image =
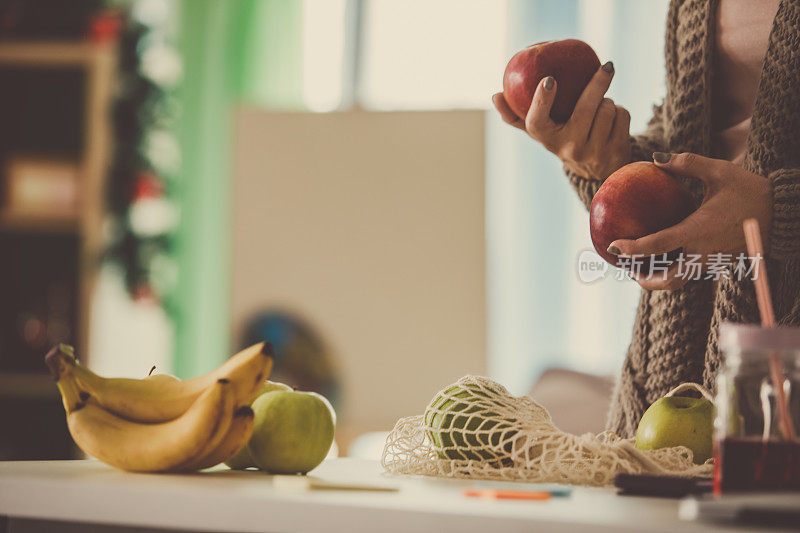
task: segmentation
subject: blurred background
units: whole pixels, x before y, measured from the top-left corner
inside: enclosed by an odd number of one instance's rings
[[[627,347],[638,292],[633,283],[609,280],[586,285],[576,275],[577,254],[591,247],[586,212],[564,179],[559,162],[524,135],[503,124],[490,106],[508,60],[520,48],[539,41],[572,37],[584,39],[617,68],[609,96],[632,112],[632,131],[641,130],[664,93],[663,40],[667,0],[88,0],[0,0],[0,425],[0,459],[68,458],[74,455],[57,392],[43,364],[43,354],[57,341],[75,344],[81,361],[103,375],[143,377],[152,369],[184,378],[206,372],[246,345],[266,339],[277,347],[274,379],[327,395],[338,411],[337,441],[341,455],[375,456],[397,418],[421,413],[436,391],[468,372],[492,376],[516,394],[530,393],[551,410],[561,428],[576,432],[601,430],[612,382]]]

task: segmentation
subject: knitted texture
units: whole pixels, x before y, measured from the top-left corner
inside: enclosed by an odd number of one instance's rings
[[[622,436],[632,436],[643,413],[650,404],[680,382],[696,382],[713,391],[719,365],[718,328],[722,321],[750,323],[758,321],[758,312],[752,282],[722,279],[692,281],[677,291],[642,291],[633,330],[633,336],[614,395],[607,427]],[[800,326],[800,148],[800,0],[783,0],[774,21],[760,79],[743,166],[747,170],[769,178],[773,187],[773,218],[767,259],[776,315],[780,324]],[[711,79],[717,0],[672,0],[668,11],[665,50],[667,93],[644,133],[631,138],[632,161],[651,160],[652,151],[692,152],[711,157]],[[568,178],[587,208],[602,182],[584,178],[567,171]],[[699,202],[704,190],[699,180],[684,181]]]

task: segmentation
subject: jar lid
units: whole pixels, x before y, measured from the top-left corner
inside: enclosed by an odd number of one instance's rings
[[[782,350],[800,350],[800,327],[788,327],[766,328],[752,324],[737,324],[729,322],[723,322],[720,327],[720,348],[724,351],[737,350],[761,350],[765,349]]]

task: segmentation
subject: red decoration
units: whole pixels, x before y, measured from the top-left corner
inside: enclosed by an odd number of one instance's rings
[[[116,41],[120,33],[122,21],[119,12],[112,10],[105,10],[96,14],[90,19],[88,27],[88,36],[89,40],[97,44],[102,44]]]
[[[132,200],[135,201],[146,199],[159,198],[163,197],[165,193],[164,185],[161,179],[152,172],[141,172],[136,178],[133,189],[133,196]]]

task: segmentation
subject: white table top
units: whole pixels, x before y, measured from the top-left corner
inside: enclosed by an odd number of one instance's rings
[[[122,472],[95,461],[0,462],[0,514],[9,517],[201,531],[268,532],[410,531],[505,532],[542,530],[551,531],[635,531],[639,532],[720,531],[709,525],[678,520],[678,500],[618,496],[613,489],[575,488],[569,497],[559,497],[546,501],[490,501],[464,497],[461,492],[471,482],[460,480],[387,476],[376,461],[339,459],[327,461],[311,474],[325,481],[396,485],[400,492],[318,491],[296,492],[273,487],[271,476],[255,471],[236,472],[221,468],[196,474],[134,474]]]

